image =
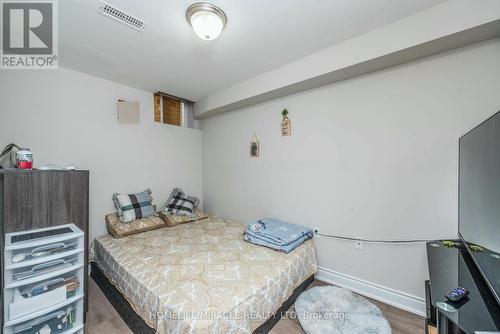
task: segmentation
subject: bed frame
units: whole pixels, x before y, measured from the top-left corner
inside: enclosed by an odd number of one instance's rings
[[[132,331],[134,334],[154,334],[155,330],[148,326],[144,320],[136,313],[122,294],[107,278],[95,262],[91,262],[91,276],[121,317]],[[299,286],[295,289],[290,298],[285,301],[275,314],[253,332],[253,334],[266,334],[270,331],[286,312],[294,303],[297,298],[314,280],[314,275],[311,275]]]

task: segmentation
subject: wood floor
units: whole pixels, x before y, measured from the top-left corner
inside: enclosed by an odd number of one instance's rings
[[[87,314],[87,321],[85,329],[85,333],[90,334],[133,334],[92,279],[89,279],[89,311]],[[393,334],[420,334],[424,333],[424,318],[377,301],[370,300],[381,309],[391,325]],[[303,334],[304,332],[301,328],[298,320],[286,319],[281,319],[272,330],[269,334]],[[316,280],[310,286],[326,285],[326,283]]]

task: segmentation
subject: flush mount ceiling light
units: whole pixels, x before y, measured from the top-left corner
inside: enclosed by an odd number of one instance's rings
[[[205,40],[213,40],[219,37],[227,23],[227,18],[224,12],[218,7],[212,4],[205,2],[200,2],[190,5],[186,12],[186,18],[196,34],[201,38]]]

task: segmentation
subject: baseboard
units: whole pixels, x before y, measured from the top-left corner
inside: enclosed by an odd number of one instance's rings
[[[318,272],[315,277],[317,279],[334,285],[348,289],[359,294],[385,303],[421,316],[425,317],[425,299],[389,288],[351,276],[333,271],[327,268],[319,267]]]

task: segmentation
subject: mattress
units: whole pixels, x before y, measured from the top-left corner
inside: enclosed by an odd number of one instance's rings
[[[244,224],[234,221],[211,216],[207,219],[173,227],[164,228],[133,235],[120,239],[107,235],[96,239],[93,249],[95,260],[110,282],[119,289],[135,311],[145,322],[159,333],[242,333],[251,333],[268,319],[291,295],[294,289],[317,271],[317,261],[313,241],[309,240],[288,254],[282,253],[244,241],[242,235]]]

